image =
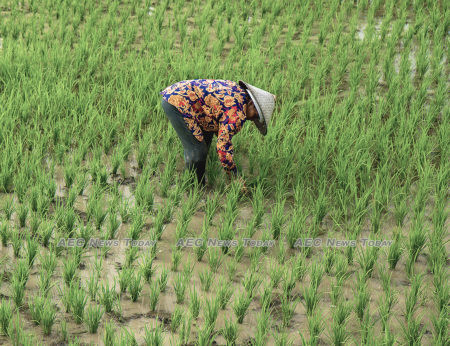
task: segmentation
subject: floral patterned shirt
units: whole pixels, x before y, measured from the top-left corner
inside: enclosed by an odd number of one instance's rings
[[[243,124],[246,120],[247,103],[249,99],[247,92],[236,82],[228,80],[202,79],[195,79],[193,80],[184,80],[176,83],[168,87],[160,93],[166,101],[174,106],[183,114],[185,122],[192,133],[200,142],[203,141],[203,131],[212,132],[217,133],[217,152],[222,165],[227,173],[237,173],[236,165],[233,160],[233,145],[231,141],[233,136],[241,130]]]

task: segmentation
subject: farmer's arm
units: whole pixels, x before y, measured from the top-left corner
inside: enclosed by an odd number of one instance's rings
[[[242,111],[238,111],[232,116],[227,116],[224,121],[220,124],[218,133],[217,138],[217,150],[218,156],[225,171],[229,176],[237,176],[237,168],[233,158],[234,152],[234,148],[232,142],[232,137],[238,132],[239,132],[242,126],[242,119],[241,121],[242,114],[238,113]]]

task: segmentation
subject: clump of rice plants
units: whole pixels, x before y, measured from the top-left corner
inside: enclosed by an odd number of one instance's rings
[[[159,325],[157,321],[155,322],[156,324],[154,328],[148,329],[146,325],[145,330],[145,332],[144,341],[147,346],[159,346],[163,345],[164,337],[161,326]]]
[[[204,320],[206,325],[213,330],[214,330],[219,310],[219,302],[216,296],[211,299],[209,299],[205,298],[203,306]]]
[[[151,312],[156,310],[156,306],[158,302],[160,293],[160,288],[158,282],[152,282],[150,285],[150,289],[149,298]]]
[[[259,313],[257,317],[257,329],[255,337],[255,340],[258,345],[264,345],[267,343],[267,339],[268,333],[271,327],[270,310],[266,310],[262,309]]]
[[[142,262],[141,263],[140,270],[144,278],[149,283],[153,275],[157,268],[158,267],[153,266],[154,257],[151,252],[147,252],[143,258]]]
[[[175,277],[173,287],[175,292],[177,305],[178,304],[182,304],[184,302],[186,289],[189,283],[189,276],[186,275],[181,273],[177,273],[179,274]]]
[[[209,292],[211,285],[215,276],[214,272],[208,269],[205,269],[199,273],[199,277],[201,284],[202,290],[205,292]]]
[[[178,306],[176,306],[174,311],[171,316],[171,320],[170,327],[171,332],[176,332],[182,321],[184,311]]]
[[[11,303],[12,302],[8,300],[8,301],[2,298],[0,305],[0,325],[2,334],[6,336],[9,335],[9,328],[11,320],[12,320],[13,310]]]
[[[43,329],[44,336],[45,335],[50,335],[52,331],[53,326],[56,320],[56,310],[53,306],[51,302],[48,300],[46,300],[43,306],[43,307],[40,318],[40,323]]]
[[[235,299],[233,305],[233,310],[236,316],[238,324],[242,324],[248,308],[252,300],[252,297],[244,290],[235,296]]]
[[[238,335],[238,328],[237,323],[232,321],[231,318],[229,319],[225,317],[225,325],[223,329],[222,333],[227,343],[231,345],[236,344],[237,339]]]
[[[160,276],[158,279],[158,283],[160,290],[160,292],[164,292],[167,284],[168,278],[168,274],[169,272],[167,268],[165,267],[163,267],[161,271]]]
[[[136,274],[131,276],[130,279],[129,283],[129,287],[128,287],[132,302],[136,302],[140,295],[142,291],[143,287],[142,277],[140,273],[136,273]]]
[[[211,270],[213,273],[217,273],[218,269],[222,263],[223,262],[223,258],[220,253],[218,249],[209,247],[211,248],[208,248],[208,260],[209,266]]]
[[[104,306],[106,314],[112,312],[113,308],[118,304],[118,295],[116,292],[115,282],[113,286],[109,286],[109,282],[105,282],[101,287],[99,293],[99,302]]]
[[[219,304],[220,309],[223,310],[225,309],[233,293],[232,286],[227,283],[225,279],[221,277],[218,282],[216,291],[217,293],[217,297]]]
[[[70,297],[70,309],[74,318],[76,324],[81,324],[82,320],[83,322],[84,311],[87,301],[87,296],[83,289],[79,287],[78,288],[78,284],[73,286],[75,288],[74,289]]]
[[[93,334],[97,332],[99,324],[104,312],[101,306],[96,305],[96,306],[91,305],[85,310],[84,317],[84,321],[87,326],[90,333]]]
[[[397,264],[400,259],[403,249],[401,243],[401,231],[399,228],[394,234],[394,240],[393,244],[389,247],[388,254],[388,259],[389,267],[391,270],[395,269],[395,268]]]

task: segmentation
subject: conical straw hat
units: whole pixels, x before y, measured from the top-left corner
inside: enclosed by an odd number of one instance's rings
[[[254,104],[259,116],[260,126],[257,125],[258,130],[265,136],[267,132],[267,126],[270,122],[271,117],[275,106],[275,102],[276,96],[271,93],[261,89],[239,80],[239,85],[247,91],[253,101]]]

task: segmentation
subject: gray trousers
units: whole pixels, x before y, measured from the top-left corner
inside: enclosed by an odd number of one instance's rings
[[[180,113],[177,108],[166,101],[162,98],[162,107],[178,136],[184,148],[184,157],[186,169],[190,169],[195,171],[198,181],[201,185],[205,185],[205,173],[207,156],[214,133],[205,131],[203,133],[204,140],[200,143],[188,128],[181,111]]]

